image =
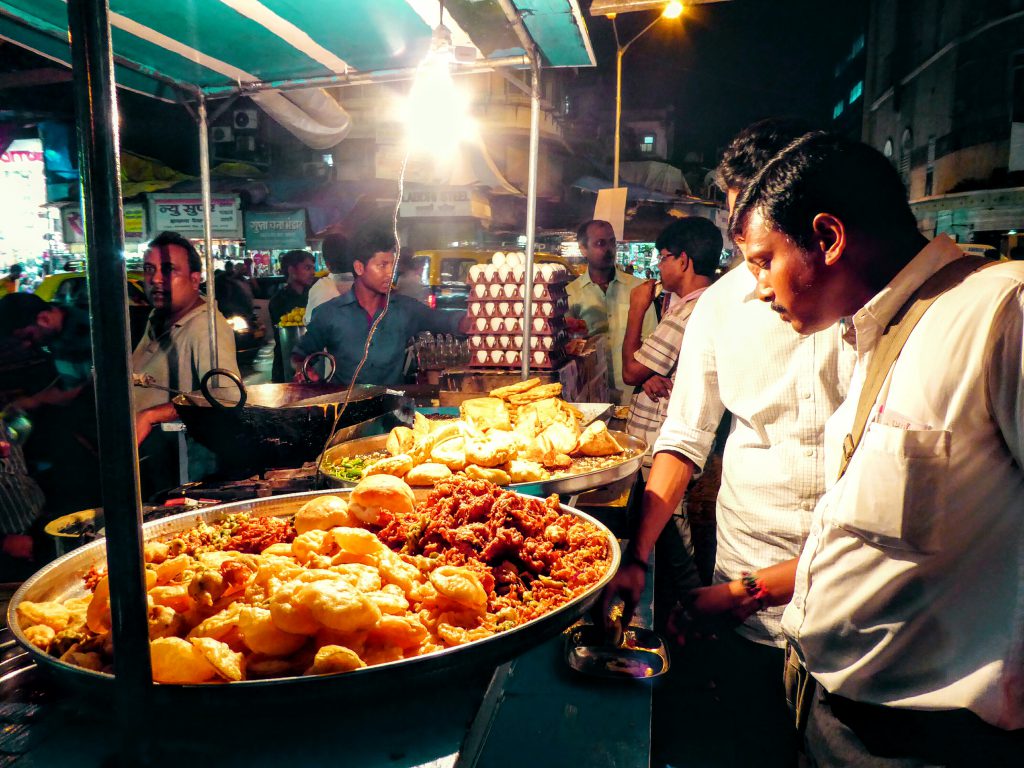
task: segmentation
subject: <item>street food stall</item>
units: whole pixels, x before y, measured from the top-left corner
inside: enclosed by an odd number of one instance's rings
[[[26,582],[11,603],[13,641],[2,643],[6,755],[24,755],[34,764],[58,765],[74,751],[74,763],[142,765],[173,762],[261,765],[297,760],[304,764],[454,765],[563,764],[583,758],[588,765],[647,765],[650,742],[650,686],[632,678],[658,674],[668,663],[662,649],[644,647],[639,634],[630,634],[631,653],[645,653],[653,660],[640,671],[626,663],[628,681],[588,680],[566,665],[622,672],[606,659],[593,660],[589,640],[559,633],[587,611],[618,564],[619,544],[606,525],[569,507],[510,493],[479,480],[441,480],[441,489],[482,494],[561,523],[510,533],[514,541],[532,541],[538,530],[551,539],[544,545],[578,556],[579,541],[592,542],[595,564],[586,583],[516,568],[520,620],[410,656],[399,642],[396,655],[358,664],[337,643],[319,646],[308,676],[292,661],[279,667],[255,638],[268,636],[256,627],[267,609],[254,604],[221,635],[203,621],[188,629],[171,605],[230,598],[234,566],[201,580],[182,582],[178,565],[199,569],[209,558],[245,569],[272,565],[257,558],[310,556],[305,566],[326,565],[370,577],[393,567],[387,611],[435,592],[465,609],[467,598],[445,592],[446,577],[475,586],[495,575],[427,562],[401,586],[403,568],[382,544],[389,526],[370,532],[356,525],[297,533],[297,519],[311,507],[387,510],[377,502],[356,503],[359,487],[236,502],[142,525],[126,324],[116,85],[183,105],[198,121],[207,272],[214,271],[207,111],[245,94],[275,114],[313,118],[319,89],[411,79],[421,72],[425,54],[444,50],[446,75],[508,69],[530,71],[531,123],[524,284],[533,285],[541,67],[595,64],[577,0],[503,0],[473,5],[452,0],[447,10],[416,0],[264,2],[184,0],[169,10],[143,0],[70,0],[65,4],[1,0],[0,37],[72,66],[79,135],[93,338],[107,536],[52,563]],[[325,590],[308,607],[320,611],[341,588],[293,574],[301,589]],[[523,295],[523,350],[532,350],[534,295]],[[261,546],[248,555],[228,544],[254,526]],[[396,516],[399,539],[426,541],[426,530]],[[455,629],[474,631],[449,617],[428,629],[435,638]],[[633,472],[643,446],[627,445],[629,454],[613,471]],[[419,491],[403,515],[444,502]],[[155,609],[168,619],[167,633],[151,642]],[[526,608],[547,592],[556,596],[538,616]],[[336,538],[352,548],[326,553],[305,544],[333,547]],[[555,462],[570,458],[549,442],[545,455]],[[292,535],[262,549],[267,531]],[[521,355],[521,379],[528,379],[532,355]],[[470,588],[476,620],[488,615]],[[597,427],[597,445],[617,437]],[[91,595],[82,594],[84,576],[92,581]],[[560,525],[586,534],[569,538]]]

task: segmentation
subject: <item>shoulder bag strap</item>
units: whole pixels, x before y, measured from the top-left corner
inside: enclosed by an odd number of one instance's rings
[[[938,297],[964,280],[969,274],[999,262],[977,257],[963,257],[947,264],[919,287],[894,316],[885,329],[869,364],[851,432],[844,439],[843,454],[837,480],[843,476],[862,437],[872,408],[886,378],[917,323]]]

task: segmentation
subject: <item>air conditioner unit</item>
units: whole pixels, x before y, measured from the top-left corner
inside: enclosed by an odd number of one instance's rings
[[[236,130],[245,131],[257,130],[258,124],[258,111],[254,109],[246,109],[242,110],[235,110],[233,114],[233,126]]]
[[[252,153],[256,151],[256,140],[254,136],[238,136],[235,140],[235,147],[238,152]]]
[[[210,138],[213,143],[226,143],[234,140],[233,128],[226,126],[213,126],[210,130]]]

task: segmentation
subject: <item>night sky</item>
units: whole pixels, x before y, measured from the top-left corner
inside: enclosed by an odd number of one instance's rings
[[[864,0],[736,0],[687,7],[681,20],[663,20],[629,49],[623,63],[623,106],[653,107],[673,103],[676,108],[676,159],[681,161],[687,152],[704,153],[707,164],[713,164],[720,150],[740,128],[760,118],[778,115],[800,116],[826,127],[831,117],[832,98],[829,89],[835,64],[857,37]],[[598,61],[598,74],[614,88],[615,46],[610,22],[602,17],[591,17],[586,9],[587,24]],[[628,40],[654,18],[655,11],[620,14],[618,21],[621,39]],[[589,0],[580,3],[589,10]]]

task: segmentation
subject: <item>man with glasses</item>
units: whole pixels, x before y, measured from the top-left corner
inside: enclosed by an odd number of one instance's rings
[[[615,267],[616,238],[610,223],[600,220],[588,220],[579,227],[577,237],[581,252],[586,259],[588,267],[586,272],[567,285],[569,304],[568,314],[585,322],[590,336],[607,334],[606,357],[609,384],[616,392],[619,403],[629,403],[634,389],[625,384],[622,377],[622,358],[620,353],[625,335],[632,289],[644,282]],[[642,328],[642,336],[648,336],[658,324],[655,310],[651,307],[645,313]]]

